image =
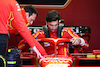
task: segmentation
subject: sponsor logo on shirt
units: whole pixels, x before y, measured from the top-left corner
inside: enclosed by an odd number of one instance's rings
[[[19,4],[17,2],[16,7],[17,5],[17,11],[20,11],[21,10]]]

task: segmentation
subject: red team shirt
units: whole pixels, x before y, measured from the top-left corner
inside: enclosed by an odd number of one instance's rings
[[[67,27],[65,27],[62,29],[62,32],[61,32],[61,38],[68,38],[68,39],[71,39],[75,37],[77,37],[80,38],[82,42],[81,43],[80,46],[82,46],[83,48],[88,48],[89,46],[88,42],[82,38],[80,37],[75,33],[75,31],[73,31],[71,28],[67,28]],[[61,55],[63,54],[63,55],[66,55],[69,52],[69,44],[66,43],[60,43],[58,47],[58,54]],[[54,45],[50,44],[49,42],[45,42],[42,45],[46,49],[46,51],[48,54],[53,54],[54,53]],[[40,30],[33,34],[33,35],[35,38],[45,38],[45,35],[43,30]],[[49,31],[50,34],[50,38],[57,38],[57,30],[54,33],[53,32]],[[66,46],[66,45],[68,45]],[[65,44],[66,44],[66,45]]]
[[[12,23],[14,23],[14,27],[19,33],[28,43],[31,47],[36,47],[37,53],[41,53],[43,55],[47,54],[46,53],[44,49],[32,36],[29,30],[26,25],[25,21],[24,21],[22,16],[20,7],[18,3],[14,0],[0,0],[0,34],[8,34],[9,30],[9,25],[8,27],[11,18],[13,17],[15,22]]]
[[[12,34],[15,33],[13,34],[18,34],[18,31],[14,28],[15,24],[13,23],[15,22],[13,17],[11,17],[9,25],[10,27],[10,32],[8,33]],[[30,26],[30,22],[29,24],[27,21],[25,10],[24,8],[21,8],[21,12],[23,19],[25,22],[27,27]]]

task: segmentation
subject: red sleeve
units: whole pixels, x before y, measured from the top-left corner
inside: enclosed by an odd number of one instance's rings
[[[10,22],[9,27],[10,25],[10,34],[14,34],[12,33],[17,34],[18,34],[18,31],[13,27],[16,26],[14,23],[15,22],[13,17],[11,16]],[[27,27],[30,26],[30,23],[27,22],[25,10],[24,8],[21,8],[21,12],[23,19],[25,22]]]
[[[36,38],[45,38],[45,35],[43,30],[39,30],[33,34],[33,37]]]
[[[75,31],[74,31],[70,28],[64,28],[63,31],[63,36],[70,38],[72,38],[77,37],[81,39],[82,43],[80,45],[85,48],[88,48],[89,46],[88,42],[84,39],[77,35]]]
[[[26,25],[25,21],[24,21],[21,13],[19,4],[15,1],[14,0],[12,4],[11,2],[12,6],[12,9],[11,7],[12,11],[12,14],[15,20],[14,24],[15,24],[14,28],[18,31],[21,36],[26,40],[28,44],[32,47],[36,46],[36,47],[39,51],[39,52],[43,54],[43,53],[46,54],[45,50],[44,49],[39,43],[39,42],[34,39],[31,34],[29,30]]]

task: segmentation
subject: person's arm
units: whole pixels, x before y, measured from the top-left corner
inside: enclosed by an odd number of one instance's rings
[[[79,45],[85,48],[88,48],[89,46],[88,42],[84,39],[77,35],[75,31],[74,31],[70,28],[66,28],[63,30],[65,30],[64,34],[65,33],[64,35],[67,35],[70,39],[71,37],[71,41],[73,45]],[[66,33],[67,33],[68,34],[66,34]]]
[[[16,34],[14,35],[18,34],[18,31],[13,27],[16,26],[14,23],[15,22],[13,17],[11,15],[10,23],[9,24],[10,28],[10,32],[8,33],[12,34]],[[27,21],[25,10],[24,8],[21,8],[21,12],[23,19],[25,22],[27,27],[30,26],[30,22],[29,24]]]
[[[47,54],[44,49],[39,43],[39,42],[34,39],[31,34],[25,23],[25,21],[24,21],[22,16],[21,13],[19,4],[15,1],[13,1],[13,5],[11,2],[12,6],[11,10],[12,8],[12,13],[15,21],[14,24],[17,25],[13,27],[19,32],[19,33],[27,42],[33,49],[37,54],[38,55],[42,56],[40,55],[42,54],[43,55],[47,55]]]
[[[41,38],[45,38],[45,36],[44,31],[40,29],[41,30],[39,30],[31,35],[33,36],[33,37],[37,39]]]

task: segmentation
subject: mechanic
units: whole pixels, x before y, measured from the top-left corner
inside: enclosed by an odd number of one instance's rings
[[[38,57],[42,58],[43,56],[41,55],[47,55],[47,53],[46,53],[44,48],[40,45],[38,41],[37,41],[32,37],[31,33],[27,27],[25,21],[24,21],[22,16],[20,7],[16,0],[0,0],[0,55],[5,55],[6,51],[7,40],[7,36],[9,31],[9,25],[8,27],[10,19],[13,17],[15,22],[12,23],[14,23],[14,27],[19,33],[27,42],[37,54]]]
[[[27,27],[32,25],[38,15],[38,13],[36,9],[32,6],[26,6],[23,8],[21,8],[21,13],[25,22],[26,22],[26,25]],[[12,33],[17,34],[18,34],[18,31],[17,30],[13,28],[14,24],[13,21],[14,23],[14,19],[13,16],[10,20],[10,25],[9,23],[10,27],[10,34],[14,34]]]
[[[66,38],[71,39],[72,45],[77,46],[77,45],[83,47],[84,48],[88,48],[89,46],[88,42],[82,38],[78,36],[75,32],[75,30],[74,32],[71,28],[65,27],[63,27],[64,25],[60,23],[59,22],[60,18],[61,20],[61,16],[60,15],[57,11],[53,10],[49,12],[48,12],[46,16],[46,25],[43,26],[43,30],[40,30],[33,34],[34,37],[38,39],[39,38]],[[69,44],[65,43],[60,43],[58,46],[58,55],[68,55],[69,51]],[[43,44],[42,42],[42,45],[46,50],[47,53],[51,55],[52,54],[54,54],[54,45],[53,45],[48,42],[44,42]],[[25,43],[23,41],[25,40],[23,40],[22,43]]]

